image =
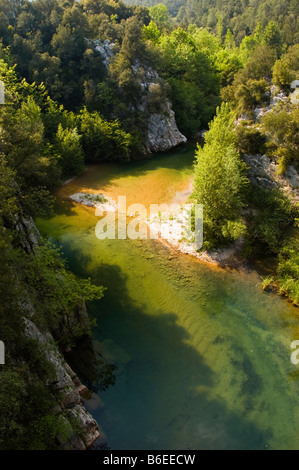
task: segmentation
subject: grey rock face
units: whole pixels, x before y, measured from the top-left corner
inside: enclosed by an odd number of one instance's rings
[[[143,94],[143,99],[138,105],[138,110],[148,115],[146,138],[144,149],[145,153],[160,152],[169,150],[178,145],[186,143],[187,141],[186,137],[179,131],[175,119],[175,114],[171,106],[171,104],[165,97],[160,104],[160,108],[159,112],[150,112],[149,108],[152,97],[161,84],[161,80],[157,72],[150,67],[146,66],[137,61],[132,68],[134,74],[140,78],[140,84]]]
[[[115,44],[110,42],[108,39],[101,41],[100,39],[94,40],[86,39],[87,42],[92,44],[95,48],[96,51],[99,52],[102,57],[103,62],[106,67],[108,67],[110,59],[111,59],[114,53],[113,52],[112,48]]]
[[[101,437],[104,438],[103,433],[100,434],[98,424],[83,406],[79,391],[82,385],[78,377],[66,362],[56,346],[52,335],[48,332],[42,333],[31,320],[25,318],[25,335],[29,338],[37,339],[41,346],[48,361],[54,366],[56,378],[54,384],[59,400],[55,406],[55,411],[60,414],[62,419],[66,419],[64,416],[66,410],[68,421],[68,426],[70,430],[70,434],[67,442],[61,442],[62,448],[71,449],[83,450],[91,446],[97,440]],[[74,421],[80,429],[80,436],[74,427]]]
[[[278,174],[278,166],[276,162],[271,160],[265,155],[256,154],[258,155],[244,155],[243,158],[248,168],[248,176],[251,182],[265,188],[280,188],[290,199],[294,203],[299,202],[299,176],[294,166],[290,165],[285,173],[281,175]],[[277,87],[273,85],[271,88],[269,97],[270,101],[269,106],[255,109],[255,117],[257,122],[261,121],[262,117],[281,103],[287,103],[291,99],[283,91],[279,91]],[[242,117],[236,121],[237,126],[242,121]]]
[[[21,237],[20,238],[20,244],[24,250],[29,253],[33,251],[38,244],[40,238],[40,234],[31,217],[18,216],[15,223],[16,230],[20,233]]]
[[[186,137],[181,133],[177,127],[175,119],[175,114],[171,107],[170,103],[166,100],[165,107],[165,114],[159,113],[151,114],[148,121],[147,136],[146,145],[146,149],[149,153],[154,152],[166,151],[180,144],[186,143],[187,141]]]
[[[244,155],[244,159],[248,167],[248,176],[251,181],[265,188],[273,188],[271,187],[281,188],[290,198],[294,203],[299,202],[299,176],[294,166],[290,165],[284,175],[277,175],[277,164],[269,159],[266,155]]]
[[[132,71],[136,79],[140,86],[142,94],[142,98],[136,107],[139,112],[144,113],[147,117],[147,129],[145,137],[145,144],[143,149],[145,154],[149,154],[156,152],[167,151],[180,144],[186,143],[187,139],[178,129],[175,119],[175,114],[171,107],[171,104],[165,97],[160,105],[160,111],[152,113],[149,109],[151,98],[160,85],[162,81],[157,72],[150,67],[141,63],[138,59],[132,66]],[[114,54],[113,49],[114,44],[107,39],[103,41],[99,40],[92,40],[86,39],[94,45],[96,50],[101,54],[105,66],[108,67],[110,61]],[[134,107],[130,109],[134,112]]]

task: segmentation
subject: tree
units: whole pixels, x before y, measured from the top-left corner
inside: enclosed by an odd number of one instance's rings
[[[21,106],[16,112],[8,111],[4,116],[4,133],[2,143],[2,149],[7,158],[8,163],[12,169],[16,171],[17,179],[20,185],[28,187],[40,184],[48,184],[51,173],[51,169],[55,164],[52,159],[47,159],[43,153],[43,145],[44,127],[41,115],[41,110],[32,97],[28,97],[26,101],[22,102]]]
[[[274,21],[270,21],[267,26],[264,35],[264,42],[276,52],[277,56],[280,56],[282,44],[282,39],[280,31],[277,25]]]
[[[206,38],[198,37],[196,30],[191,33],[186,32],[182,28],[178,28],[170,34],[164,34],[159,40],[158,44],[161,51],[161,59],[159,63],[159,71],[162,77],[167,81],[170,86],[170,96],[177,119],[180,121],[179,128],[188,136],[192,136],[201,127],[205,127],[214,114],[218,101],[220,78],[212,59],[208,54],[206,50],[201,50],[202,41]]]
[[[286,53],[282,55],[281,59],[276,61],[273,68],[273,83],[283,89],[288,90],[291,83],[294,79],[296,79],[299,73],[299,44],[296,44],[288,49]]]
[[[265,105],[268,100],[266,93],[269,88],[268,83],[264,79],[258,80],[249,79],[245,84],[240,84],[235,90],[236,109],[239,114],[247,114],[250,118],[254,117],[254,108],[259,105]]]
[[[77,174],[81,172],[84,168],[84,157],[82,148],[80,142],[80,136],[79,136],[76,128],[71,129],[67,128],[64,129],[61,124],[59,124],[56,136],[56,150],[58,161],[58,163],[62,170],[62,177],[72,176]]]
[[[143,37],[145,40],[149,40],[154,43],[157,43],[161,34],[156,23],[152,20],[151,20],[148,26],[143,26],[142,33],[143,33]]]
[[[152,20],[162,26],[167,24],[169,20],[168,10],[166,5],[160,3],[150,8],[149,11]]]
[[[120,52],[124,57],[132,62],[134,60],[143,58],[145,53],[145,48],[144,44],[142,40],[142,24],[137,17],[133,16],[126,21],[125,27],[125,31]]]
[[[130,147],[132,143],[131,135],[122,130],[118,121],[109,122],[103,119],[97,112],[89,113],[85,107],[81,113],[81,123],[82,145],[87,161],[115,160],[122,159],[129,159],[130,153]]]
[[[198,147],[196,154],[197,159],[195,168],[194,195],[198,203],[203,204],[204,216],[204,247],[209,248],[215,247],[220,244],[237,239],[245,233],[245,227],[240,217],[241,210],[244,206],[244,190],[248,181],[245,175],[245,165],[241,161],[236,146],[236,137],[233,128],[234,116],[227,104],[223,103],[217,110],[217,115],[211,123],[209,130],[206,134],[204,148]]]
[[[278,161],[280,173],[284,173],[291,162],[295,163],[298,168],[299,164],[299,109],[298,105],[285,106],[275,108],[265,115],[262,120],[263,129],[268,139],[267,146],[269,155]]]

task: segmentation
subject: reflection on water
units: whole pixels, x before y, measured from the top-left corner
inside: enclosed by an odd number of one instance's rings
[[[192,152],[162,156],[158,159],[126,165],[114,163],[92,168],[82,176],[62,189],[60,205],[55,216],[48,220],[39,220],[38,225],[42,233],[60,242],[71,269],[80,276],[92,276],[93,281],[108,287],[104,298],[88,306],[90,313],[96,317],[98,325],[93,334],[94,347],[107,363],[114,365],[115,384],[99,392],[86,405],[104,429],[111,449],[230,449],[299,448],[298,384],[299,372],[290,361],[290,342],[299,338],[298,310],[277,296],[266,294],[260,289],[258,274],[216,269],[183,255],[178,256],[156,241],[110,240],[99,241],[95,236],[94,229],[97,220],[92,209],[70,203],[62,198],[69,194],[83,190],[102,190],[111,196],[126,195],[129,202],[167,202],[174,198],[177,192],[187,190],[190,183]]]

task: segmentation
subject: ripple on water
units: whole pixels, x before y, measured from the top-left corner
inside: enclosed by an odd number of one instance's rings
[[[98,327],[93,330],[94,340],[105,358],[116,366],[116,380],[114,385],[85,404],[104,429],[111,449],[227,449],[298,448],[299,422],[299,372],[290,361],[290,341],[299,338],[298,318],[293,307],[278,297],[262,292],[257,274],[215,269],[187,256],[172,256],[166,247],[152,241],[98,241],[93,233],[96,221],[93,210],[67,202],[64,197],[75,192],[106,189],[110,197],[126,194],[129,202],[159,202],[172,199],[179,192],[188,189],[192,172],[192,153],[173,153],[154,160],[123,165],[114,163],[92,168],[79,178],[64,186],[60,192],[61,204],[53,218],[36,221],[42,233],[60,243],[73,271],[82,276],[91,276],[92,280],[108,287],[104,298],[88,305],[89,310],[98,320]]]

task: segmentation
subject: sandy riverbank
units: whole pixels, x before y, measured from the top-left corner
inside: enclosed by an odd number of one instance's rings
[[[181,193],[177,193],[171,204],[175,204],[175,209],[161,213],[159,211],[151,213],[149,217],[142,217],[139,212],[133,213],[127,212],[127,217],[134,219],[128,224],[134,223],[138,224],[145,223],[150,229],[150,238],[155,239],[177,252],[189,255],[211,265],[225,267],[239,267],[245,264],[241,259],[240,254],[242,247],[242,240],[239,240],[229,247],[209,252],[202,250],[198,250],[198,246],[192,241],[193,233],[190,233],[190,211],[192,204],[186,202],[192,192],[192,184],[190,183],[189,187]],[[93,207],[99,211],[110,213],[117,213],[118,209],[118,202],[103,193],[86,193],[82,192],[68,196],[75,202],[89,207]],[[179,205],[177,201],[181,201]]]

